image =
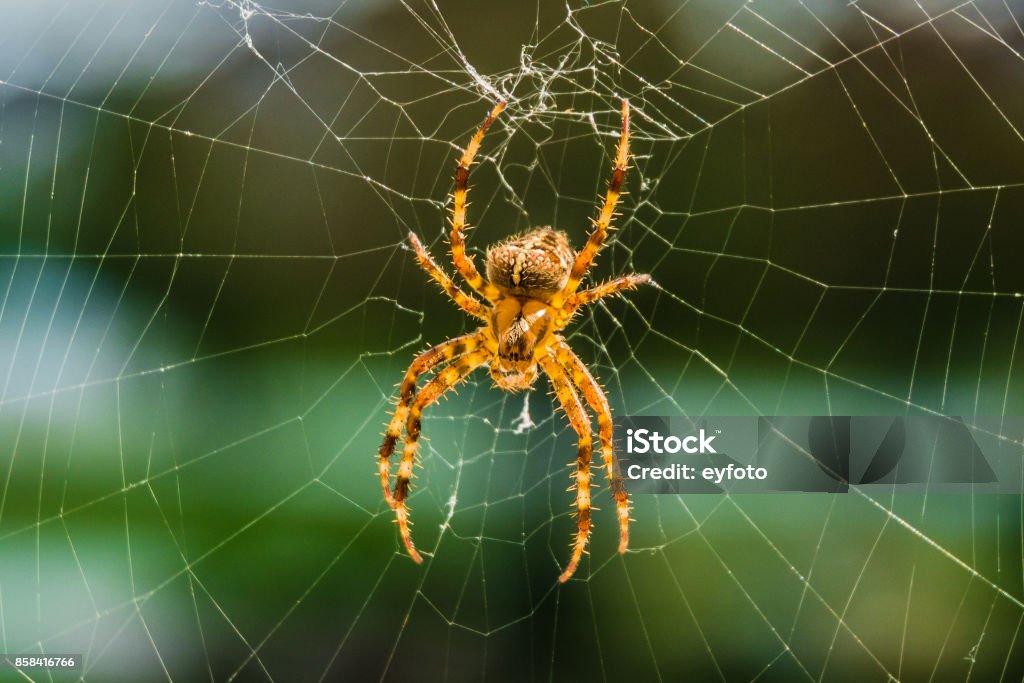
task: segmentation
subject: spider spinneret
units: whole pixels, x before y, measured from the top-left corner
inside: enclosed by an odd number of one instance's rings
[[[466,147],[456,167],[450,239],[454,265],[471,289],[491,305],[461,290],[439,266],[414,234],[408,235],[420,265],[465,313],[485,323],[477,331],[441,343],[421,353],[411,364],[401,384],[398,401],[378,454],[378,470],[385,498],[394,511],[402,539],[410,556],[419,564],[423,560],[412,541],[407,501],[418,447],[423,410],[481,366],[489,365],[491,378],[499,389],[515,392],[531,389],[541,369],[547,376],[579,440],[575,475],[577,530],[572,545],[572,555],[559,580],[565,583],[574,573],[588,544],[591,529],[590,468],[593,448],[591,421],[584,404],[596,414],[603,464],[615,499],[620,531],[619,553],[628,549],[629,501],[613,445],[611,409],[597,381],[560,334],[581,307],[643,284],[655,284],[648,275],[628,274],[579,292],[579,286],[607,238],[628,167],[629,147],[629,104],[622,101],[622,126],[607,194],[586,245],[578,252],[572,249],[565,233],[548,227],[537,228],[489,247],[485,279],[465,251],[466,207],[469,171],[486,131],[506,105],[499,102]],[[405,438],[402,457],[392,491],[389,461],[404,430]],[[430,381],[417,391],[418,377],[438,367]]]

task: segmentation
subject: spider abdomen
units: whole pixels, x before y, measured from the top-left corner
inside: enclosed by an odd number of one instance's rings
[[[526,297],[544,299],[561,290],[568,280],[575,256],[564,232],[545,227],[535,229],[490,247],[487,252],[487,275],[490,282],[507,294]]]

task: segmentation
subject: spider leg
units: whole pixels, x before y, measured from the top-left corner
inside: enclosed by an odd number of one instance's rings
[[[455,175],[455,188],[453,197],[452,224],[450,240],[454,265],[474,291],[479,293],[491,302],[499,296],[498,290],[481,276],[471,258],[466,254],[465,247],[466,212],[469,174],[472,163],[486,131],[505,107],[503,100],[496,105],[466,147],[457,165]]]
[[[577,255],[567,283],[562,292],[562,296],[568,296],[574,293],[592,264],[594,259],[603,246],[615,214],[615,209],[620,196],[628,167],[629,149],[629,101],[624,99],[622,103],[622,126],[611,176],[603,205],[597,219],[593,221],[594,227],[585,246]]]
[[[612,414],[607,398],[600,386],[586,366],[573,351],[563,337],[555,335],[556,345],[555,354],[558,362],[570,376],[597,417],[604,467],[615,499],[620,532],[619,552],[623,553],[628,549],[630,500],[622,476],[618,459],[614,451]]]
[[[409,511],[405,502],[410,489],[414,463],[419,443],[422,413],[425,408],[434,402],[443,394],[463,380],[473,371],[492,357],[492,352],[485,348],[480,348],[454,361],[436,374],[417,394],[409,412],[406,424],[406,438],[401,462],[397,476],[393,496],[395,513],[402,539],[409,554],[416,563],[422,563],[422,558],[414,546],[409,527]]]
[[[408,238],[417,255],[418,263],[441,288],[465,313],[484,321],[488,320],[488,308],[483,304],[473,297],[463,292],[437,264],[415,234],[410,232]]]
[[[574,476],[576,492],[577,530],[569,563],[559,578],[559,582],[566,582],[575,572],[587,545],[591,528],[590,466],[592,455],[592,444],[590,420],[568,376],[559,363],[551,355],[540,360],[542,367],[548,375],[557,396],[578,438],[577,470]]]
[[[379,451],[378,468],[385,499],[393,509],[395,502],[390,490],[390,457],[394,450],[409,413],[410,406],[415,396],[417,380],[423,374],[439,364],[449,361],[477,348],[480,342],[480,331],[443,342],[423,352],[411,363],[401,384],[399,398]]]
[[[601,284],[589,289],[577,292],[569,297],[555,323],[555,329],[561,329],[565,326],[580,307],[594,303],[599,300],[608,296],[620,293],[625,290],[632,290],[643,284],[651,284],[657,286],[653,279],[648,274],[627,274]]]

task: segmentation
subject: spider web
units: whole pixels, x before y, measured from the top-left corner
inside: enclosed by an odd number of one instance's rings
[[[403,239],[414,230],[443,262],[446,206],[455,155],[498,97],[510,104],[486,138],[471,184],[472,250],[534,225],[556,224],[581,245],[608,171],[622,96],[634,106],[633,166],[616,231],[592,277],[649,271],[661,286],[594,306],[571,328],[570,343],[603,382],[616,413],[639,415],[938,415],[1007,418],[1024,413],[1024,236],[1024,7],[1018,2],[598,2],[477,4],[110,0],[0,4],[0,397],[0,638],[4,652],[83,653],[83,680],[561,679],[858,680],[1018,680],[1024,667],[1024,496],[938,493],[636,496],[631,552],[618,556],[613,501],[601,491],[591,552],[570,584],[556,585],[574,525],[566,489],[575,440],[542,383],[528,396],[499,393],[482,372],[427,414],[422,462],[411,501],[415,539],[430,557],[418,567],[405,556],[375,478],[374,456],[396,383],[416,350],[472,328],[416,267]],[[1024,464],[1024,437],[1008,418],[990,435]],[[24,671],[17,680],[59,680],[66,675]]]

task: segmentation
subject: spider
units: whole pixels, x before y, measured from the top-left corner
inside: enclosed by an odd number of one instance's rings
[[[484,323],[474,332],[442,342],[418,355],[409,367],[400,386],[399,398],[379,451],[379,474],[385,498],[395,513],[401,537],[410,556],[417,564],[423,561],[412,540],[407,502],[420,437],[422,411],[480,367],[489,364],[491,378],[498,389],[515,392],[531,389],[538,375],[538,367],[545,372],[579,440],[574,482],[577,525],[571,557],[558,581],[565,582],[573,575],[587,546],[591,528],[591,460],[593,448],[590,417],[583,402],[596,414],[604,467],[615,499],[620,532],[619,553],[624,553],[628,546],[630,503],[613,445],[613,424],[608,400],[592,374],[560,334],[581,307],[643,284],[655,284],[649,275],[627,274],[588,289],[578,290],[583,279],[607,239],[628,167],[629,149],[629,103],[622,100],[622,125],[607,193],[586,245],[578,253],[571,248],[566,233],[546,227],[537,228],[487,248],[485,278],[465,251],[466,214],[469,171],[486,132],[506,105],[499,101],[462,152],[456,168],[450,239],[453,264],[474,292],[488,301],[489,305],[464,292],[436,262],[413,232],[408,237],[420,266],[464,312]],[[390,487],[390,459],[404,427],[406,436],[393,491]],[[417,393],[417,381],[422,374],[438,368],[432,378]]]

